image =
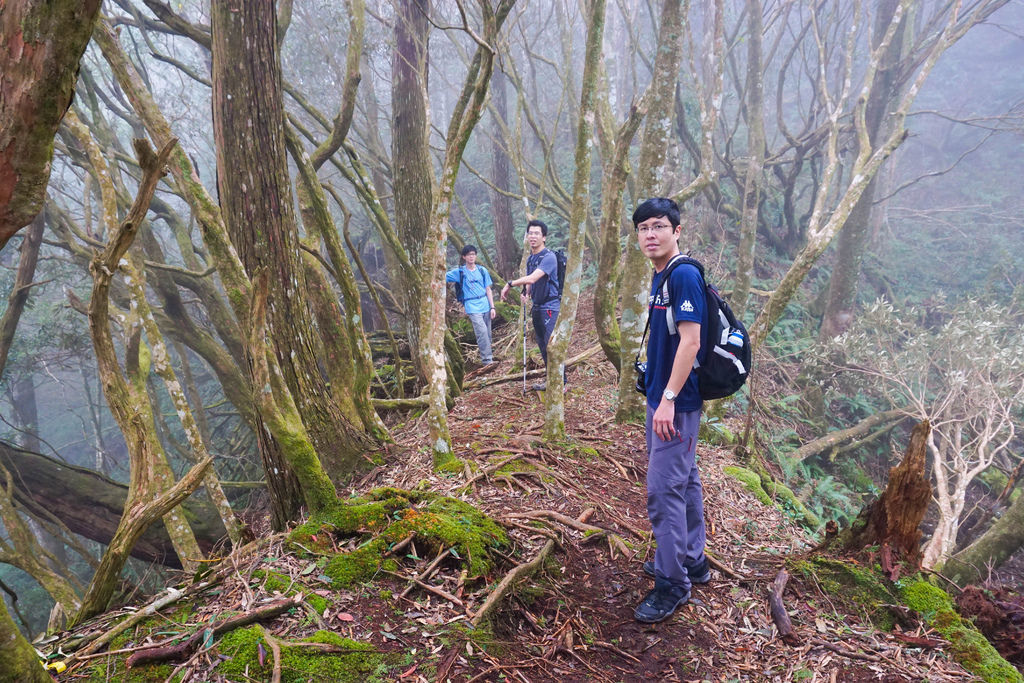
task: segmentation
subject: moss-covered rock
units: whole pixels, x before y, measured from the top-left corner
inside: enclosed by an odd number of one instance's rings
[[[962,666],[987,682],[1012,683],[1024,683],[1024,677],[994,649],[987,639],[968,622],[962,619],[956,611],[951,597],[942,589],[918,577],[906,579],[898,583],[903,601],[910,607],[920,613],[927,623],[950,641],[954,657]]]
[[[333,555],[323,571],[338,586],[346,586],[372,578],[382,568],[392,570],[398,568],[393,559],[386,560],[383,555],[391,547],[413,533],[418,550],[434,554],[449,548],[453,555],[466,561],[469,578],[484,576],[492,567],[491,550],[508,546],[508,538],[503,529],[480,510],[465,502],[426,491],[408,491],[391,488],[380,488],[369,492],[366,496],[339,503],[336,508],[315,516],[292,532],[289,539],[298,549],[325,554],[331,554],[338,543],[360,535],[367,536],[359,547],[352,551]]]
[[[812,530],[817,530],[822,524],[820,518],[807,508],[789,488],[770,479],[761,477],[757,472],[743,467],[733,466],[724,467],[724,472],[742,482],[748,490],[752,492],[759,501],[768,506],[777,506],[784,511],[790,514],[798,523]]]
[[[355,682],[388,680],[385,657],[376,652],[371,645],[355,641],[327,631],[318,631],[309,638],[285,644],[281,649],[281,681],[297,683],[309,681]],[[217,645],[218,652],[227,658],[218,665],[215,671],[230,681],[269,680],[273,669],[273,657],[259,625],[233,631],[225,635]],[[300,643],[323,643],[348,650],[348,652],[332,653],[323,652],[315,648],[302,647]],[[265,650],[264,665],[260,666],[259,647],[262,643]]]

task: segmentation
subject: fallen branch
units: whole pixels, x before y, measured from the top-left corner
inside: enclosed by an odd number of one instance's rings
[[[542,565],[556,544],[554,540],[548,540],[534,558],[528,562],[518,565],[509,571],[488,597],[471,620],[472,626],[478,626],[495,608],[505,596],[516,582],[535,573]],[[589,507],[574,521],[583,524],[596,511]]]
[[[799,644],[799,639],[793,632],[793,626],[787,611],[782,601],[782,597],[789,575],[785,569],[781,569],[775,579],[769,593],[769,599],[770,613],[781,638],[787,645],[794,646]]]
[[[463,390],[478,389],[483,387],[501,383],[516,381],[521,381],[524,376],[522,372],[490,377],[480,377],[463,383]],[[596,345],[565,361],[565,368],[567,369],[586,360],[601,350],[601,345]],[[546,369],[541,368],[526,373],[527,378],[532,379],[546,377]]]
[[[126,630],[164,608],[180,600],[186,593],[173,587],[168,587],[166,593],[158,596],[142,608],[110,629],[106,631],[78,653],[73,654],[65,663],[67,664],[76,659],[80,659],[97,651]]]
[[[136,652],[127,659],[125,664],[126,668],[170,660],[176,661],[189,657],[201,644],[205,638],[212,638],[237,628],[261,621],[273,618],[301,604],[302,596],[280,600],[248,613],[231,617],[199,631],[183,642],[176,645],[152,647]]]
[[[877,426],[892,421],[901,421],[905,416],[897,409],[874,414],[849,428],[831,432],[820,438],[806,444],[789,454],[790,458],[800,461],[804,461],[839,445],[869,433]]]

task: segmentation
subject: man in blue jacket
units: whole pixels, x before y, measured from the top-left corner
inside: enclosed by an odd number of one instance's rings
[[[632,216],[640,249],[650,259],[655,271],[649,300],[650,334],[647,347],[646,394],[647,399],[646,438],[648,457],[647,490],[648,514],[657,546],[653,562],[645,562],[644,570],[655,577],[655,586],[634,611],[637,621],[652,623],[664,620],[689,599],[692,584],[709,582],[710,574],[705,550],[705,530],[702,487],[696,463],[696,448],[702,404],[694,366],[703,358],[702,347],[706,347],[702,326],[706,308],[704,288],[698,269],[687,263],[668,269],[674,258],[680,257],[678,239],[681,233],[680,215],[677,203],[664,197],[643,201]]]
[[[465,264],[446,273],[446,281],[460,284],[463,297],[462,303],[473,328],[483,365],[494,363],[491,348],[491,322],[496,315],[491,288],[493,281],[488,271],[482,266],[476,265],[477,249],[473,244],[466,244],[460,253]]]

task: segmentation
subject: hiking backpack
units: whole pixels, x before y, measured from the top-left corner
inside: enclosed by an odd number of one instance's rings
[[[730,396],[741,388],[749,376],[752,354],[747,331],[742,322],[736,318],[729,305],[721,296],[716,288],[707,282],[703,265],[698,261],[688,256],[679,255],[673,258],[662,277],[662,289],[663,299],[666,303],[666,313],[669,330],[676,330],[669,293],[668,282],[670,274],[678,265],[689,264],[697,269],[704,285],[707,316],[705,320],[708,347],[705,353],[705,362],[696,364],[699,392],[703,400],[712,400]],[[644,336],[649,328],[652,309],[650,309]]]
[[[567,257],[566,253],[563,249],[554,250],[557,264],[557,289],[560,298],[563,292],[567,267]]]
[[[459,269],[459,280],[453,283],[454,285],[456,299],[460,303],[465,303],[465,298],[464,287],[465,273],[464,268],[460,266]]]

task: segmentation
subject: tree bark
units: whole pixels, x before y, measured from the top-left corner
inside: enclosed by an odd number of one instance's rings
[[[426,349],[421,336],[420,304],[424,295],[420,274],[424,272],[428,232],[434,195],[432,162],[428,145],[430,126],[427,95],[428,75],[428,53],[430,0],[399,0],[395,6],[395,43],[392,61],[392,152],[395,229],[413,270],[396,269],[395,274],[398,286],[393,288],[405,310],[406,331],[414,365],[421,382],[429,383],[429,373],[423,353]]]
[[[20,317],[27,303],[32,281],[34,277],[44,226],[43,214],[41,212],[34,220],[31,228],[26,232],[21,248],[21,252],[13,286],[7,303],[7,307],[0,319],[0,378],[2,378],[9,352]]]
[[[748,130],[747,153],[740,222],[740,240],[738,248],[734,290],[730,298],[736,316],[742,319],[747,306],[754,269],[756,240],[759,217],[760,190],[762,179],[766,142],[765,137],[762,56],[762,35],[763,29],[761,0],[746,0],[747,28],[747,56],[746,95],[744,107]]]
[[[273,524],[282,529],[295,515],[304,501],[312,511],[332,503],[333,498],[326,490],[332,488],[309,440],[308,435],[294,408],[294,401],[286,385],[276,381],[272,386],[255,382],[250,387],[256,403],[255,413],[261,421],[256,430],[271,498]],[[198,221],[206,248],[224,284],[229,302],[239,325],[252,324],[253,285],[230,241],[219,210],[200,181],[191,161],[179,146],[172,150],[170,169],[181,191]],[[169,124],[157,107],[140,76],[117,42],[109,26],[101,22],[94,36],[117,81],[154,141],[163,144],[173,139]],[[265,350],[267,343],[262,325],[257,336],[251,333],[242,344],[252,366],[262,365],[275,379],[282,373],[273,354],[266,358]],[[302,463],[300,472],[291,463]]]
[[[65,113],[70,105],[77,80],[79,62],[88,43],[99,14],[101,0],[6,0],[0,8],[0,117],[0,250],[15,233],[34,219],[41,210],[50,172],[54,136]]]
[[[302,406],[302,420],[324,468],[334,477],[342,477],[355,469],[367,444],[360,431],[346,420],[324,379],[317,362],[322,350],[304,293],[305,284],[287,166],[283,128],[284,120],[280,64],[277,41],[275,2],[271,0],[244,2],[217,0],[211,4],[213,75],[213,130],[217,149],[218,187],[225,224],[250,280],[263,271],[269,275],[268,323],[270,339],[293,401]]]

